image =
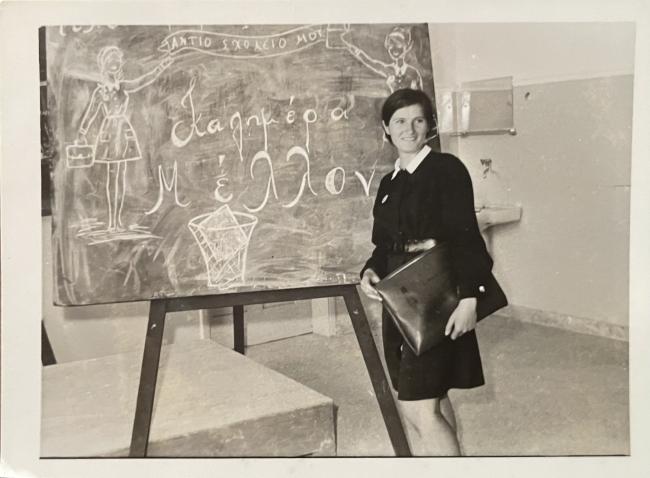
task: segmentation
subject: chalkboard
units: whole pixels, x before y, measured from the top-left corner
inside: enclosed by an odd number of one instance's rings
[[[403,87],[420,88],[434,96],[429,40],[426,24],[316,25],[138,26],[51,26],[46,28],[48,120],[54,143],[52,202],[55,305],[79,305],[357,282],[358,272],[371,251],[372,203],[380,178],[394,166],[395,150],[384,140],[380,126],[380,106],[390,92]]]

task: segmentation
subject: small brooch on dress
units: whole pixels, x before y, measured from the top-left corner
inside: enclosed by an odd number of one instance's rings
[[[387,201],[388,197],[389,197],[387,193],[382,199],[381,202],[383,204]]]

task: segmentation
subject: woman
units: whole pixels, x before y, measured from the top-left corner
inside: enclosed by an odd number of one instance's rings
[[[351,53],[360,61],[372,70],[386,79],[386,83],[392,93],[401,88],[423,89],[422,78],[418,70],[414,67],[406,63],[406,55],[412,49],[413,45],[410,29],[397,26],[392,29],[387,35],[385,39],[384,45],[392,61],[388,63],[372,58],[365,52],[347,40],[344,33],[341,39]]]
[[[97,60],[101,75],[101,80],[94,90],[81,122],[78,141],[81,145],[87,143],[86,136],[97,116],[101,114],[101,121],[95,142],[95,162],[107,164],[107,175],[106,192],[108,207],[108,220],[107,231],[112,233],[124,230],[122,223],[121,216],[125,193],[127,162],[141,159],[142,155],[136,133],[127,115],[130,94],[138,91],[154,82],[158,77],[173,61],[172,57],[167,56],[152,70],[134,79],[125,79],[123,71],[124,62],[122,50],[115,46],[108,46],[99,51]]]
[[[485,384],[475,331],[477,297],[485,291],[481,283],[493,265],[479,230],[475,215],[471,179],[462,162],[452,155],[432,151],[426,142],[434,124],[432,103],[426,94],[419,90],[401,89],[390,95],[382,107],[383,128],[388,141],[396,147],[399,157],[395,164],[395,170],[381,179],[373,210],[374,220],[372,240],[376,247],[361,273],[361,288],[371,299],[382,300],[373,286],[388,273],[411,258],[443,241],[450,245],[454,270],[458,284],[460,302],[448,321],[443,343],[417,357],[403,340],[385,309],[383,315],[383,340],[386,363],[392,384],[397,393],[397,402],[413,455],[460,455],[454,413],[447,393],[450,388],[471,388]]]

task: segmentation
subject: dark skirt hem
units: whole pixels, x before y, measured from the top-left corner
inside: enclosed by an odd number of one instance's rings
[[[453,385],[448,388],[441,391],[430,391],[426,393],[416,394],[400,394],[398,388],[393,386],[393,389],[397,392],[397,396],[398,400],[403,401],[413,401],[434,399],[438,399],[442,398],[446,396],[449,390],[456,389],[468,389],[477,388],[485,385],[484,380],[482,383],[470,384],[461,384]]]

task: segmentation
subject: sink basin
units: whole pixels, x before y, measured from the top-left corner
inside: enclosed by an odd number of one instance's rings
[[[486,205],[488,206],[475,207],[475,210],[480,231],[482,232],[491,227],[497,225],[520,221],[522,210],[521,206],[498,206]]]

